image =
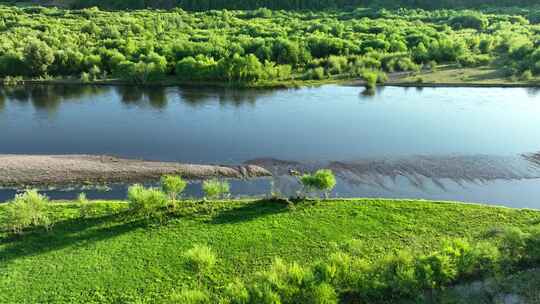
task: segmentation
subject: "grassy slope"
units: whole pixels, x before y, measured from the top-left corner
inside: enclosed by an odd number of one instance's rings
[[[451,85],[468,85],[473,86],[477,85],[482,86],[482,85],[505,86],[538,86],[540,79],[537,78],[526,81],[517,79],[513,79],[504,75],[503,71],[489,67],[467,68],[458,68],[450,66],[443,66],[433,72],[423,72],[407,77],[394,80],[394,82],[401,83],[412,83],[419,86],[432,84]],[[418,78],[422,78],[422,83],[418,83]]]
[[[463,237],[479,239],[488,228],[499,226],[525,227],[540,222],[540,212],[471,205],[415,201],[355,200],[342,201],[336,200],[316,203],[306,203],[293,209],[269,202],[244,201],[192,203],[181,214],[164,225],[148,227],[146,223],[128,221],[120,212],[126,208],[126,203],[96,203],[96,210],[101,214],[89,219],[78,219],[78,207],[72,204],[59,204],[54,207],[54,214],[59,221],[50,232],[38,232],[15,238],[0,235],[0,303],[46,302],[106,302],[140,296],[150,299],[159,299],[182,286],[195,284],[191,274],[187,271],[181,254],[197,243],[209,244],[220,258],[213,280],[226,281],[236,276],[249,277],[254,271],[264,269],[276,255],[294,262],[309,263],[323,257],[340,246],[354,239],[361,241],[356,247],[367,259],[374,259],[403,247],[423,251],[432,251],[446,237]],[[106,216],[107,212],[120,213],[113,216]]]

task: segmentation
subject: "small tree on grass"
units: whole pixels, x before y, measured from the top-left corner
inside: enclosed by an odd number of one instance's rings
[[[183,254],[185,259],[186,259],[186,263],[189,269],[195,273],[198,277],[198,282],[201,283],[202,277],[210,272],[215,265],[217,259],[215,255],[212,250],[208,246],[202,245],[196,245],[192,248]]]
[[[313,191],[317,191],[324,192],[325,196],[328,198],[329,192],[333,190],[336,184],[336,179],[332,171],[328,169],[322,169],[317,171],[313,174],[306,174],[301,177],[300,181],[305,189],[310,192]]]
[[[79,211],[81,219],[82,218],[86,218],[90,216],[92,212],[90,203],[89,202],[87,198],[85,193],[83,192],[84,193],[80,193],[77,199],[77,203],[79,207]]]
[[[159,210],[167,205],[167,196],[163,192],[158,189],[154,188],[146,188],[139,184],[131,186],[128,190],[128,199],[130,210],[134,213],[143,217],[148,218],[152,217],[157,214]]]
[[[184,191],[187,185],[187,182],[183,180],[180,176],[169,175],[161,177],[161,183],[162,189],[169,197],[171,201],[173,208],[176,208],[176,200],[180,194]]]
[[[47,205],[49,200],[46,196],[38,194],[37,190],[27,190],[26,192],[15,196],[14,200],[10,202],[6,205],[5,212],[6,216],[4,226],[5,229],[13,233],[18,234],[22,233],[25,228],[42,226],[49,230],[50,222],[47,212]]]
[[[209,180],[203,181],[202,188],[205,195],[205,198],[214,199],[221,198],[225,196],[230,193],[230,186],[228,182],[224,181],[220,181],[216,179],[213,179]]]

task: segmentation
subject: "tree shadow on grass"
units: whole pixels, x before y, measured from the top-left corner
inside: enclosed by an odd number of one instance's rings
[[[208,221],[212,224],[231,224],[249,221],[259,218],[288,211],[289,209],[287,204],[279,200],[260,200],[248,203],[237,208],[230,209],[220,212]]]
[[[72,219],[59,222],[56,222],[50,231],[46,231],[43,229],[37,229],[23,235],[15,236],[10,236],[0,239],[0,244],[5,245],[4,249],[0,250],[0,263],[5,263],[18,258],[54,251],[73,246],[84,246],[90,243],[98,242],[124,234],[147,225],[149,221],[142,219],[138,219],[131,221],[122,221],[123,215],[117,213],[100,217],[85,219]]]

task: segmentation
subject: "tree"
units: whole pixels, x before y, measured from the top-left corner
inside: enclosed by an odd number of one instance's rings
[[[17,76],[25,74],[25,69],[20,67],[24,67],[24,62],[23,58],[19,54],[10,52],[0,56],[0,76]]]
[[[305,188],[309,191],[314,191],[312,190],[324,192],[326,197],[328,197],[328,193],[333,190],[336,184],[336,179],[332,171],[328,169],[322,169],[317,171],[313,174],[306,174],[301,177],[300,181]]]
[[[24,60],[32,76],[40,76],[46,73],[48,68],[54,61],[54,52],[45,42],[37,40],[30,40],[24,49]]]
[[[187,185],[187,182],[183,180],[180,176],[169,175],[161,177],[161,183],[162,189],[169,197],[171,199],[173,208],[176,207],[176,200],[179,194],[183,192]]]

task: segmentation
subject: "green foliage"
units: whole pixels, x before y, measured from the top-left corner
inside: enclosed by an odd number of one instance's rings
[[[364,73],[363,71],[362,77],[364,80],[366,89],[370,89],[371,90],[376,88],[377,81],[378,77],[378,75],[376,72],[372,71],[365,71]]]
[[[225,289],[224,294],[225,303],[236,304],[246,304],[250,303],[250,296],[249,292],[244,283],[240,280],[237,279],[227,285]]]
[[[128,199],[130,210],[135,214],[147,218],[157,215],[160,210],[167,205],[167,196],[163,192],[158,189],[152,188],[145,188],[144,186],[136,184],[128,188]]]
[[[137,84],[174,81],[185,82],[203,81],[247,84],[288,80],[298,78],[321,80],[327,77],[344,78],[362,77],[364,71],[385,72],[418,71],[420,65],[428,62],[445,63],[459,63],[463,66],[482,66],[492,63],[501,68],[508,66],[518,76],[528,69],[533,75],[540,74],[540,57],[534,46],[536,29],[514,11],[502,9],[487,13],[464,10],[446,10],[432,11],[401,9],[358,9],[352,12],[343,5],[336,5],[342,10],[299,12],[272,10],[250,3],[256,11],[221,10],[217,11],[189,12],[179,10],[101,11],[96,9],[70,10],[55,8],[22,8],[11,6],[0,6],[2,34],[0,38],[0,76],[61,77],[78,77],[84,82],[114,78]],[[152,3],[151,7],[158,7],[167,2],[169,8],[178,4],[175,0]],[[150,5],[148,1],[136,0],[138,8]],[[84,0],[87,5],[102,4],[100,0]],[[282,5],[274,4],[268,8],[276,9]],[[534,21],[535,14],[531,12],[529,18]],[[288,9],[298,5],[287,3]],[[120,7],[124,8],[132,5],[123,3]],[[243,3],[233,8],[245,7]]]
[[[168,175],[161,177],[161,185],[163,192],[167,194],[172,201],[174,206],[176,200],[180,194],[184,191],[187,185],[187,182],[183,180],[180,176]]]
[[[249,286],[250,298],[252,303],[338,303],[338,298],[335,289],[329,284],[322,282],[317,282],[310,269],[302,267],[296,263],[287,264],[282,259],[276,259],[269,270],[258,274],[254,280]]]
[[[45,42],[37,40],[31,40],[25,47],[23,52],[24,60],[32,76],[40,76],[46,73],[49,67],[54,61],[54,55],[53,51]]]
[[[4,229],[12,233],[19,234],[31,227],[44,227],[48,229],[51,223],[47,211],[49,201],[47,197],[39,194],[36,190],[27,190],[25,193],[17,195],[14,199],[6,205],[5,210],[6,216],[3,224]]]
[[[210,298],[207,292],[202,290],[192,289],[182,289],[181,291],[173,293],[170,297],[168,303],[175,304],[205,304],[210,303]]]
[[[202,189],[204,193],[206,198],[213,199],[221,198],[229,194],[230,192],[230,186],[228,182],[226,181],[222,181],[215,179],[210,179],[212,180],[207,180],[203,181],[202,185]]]
[[[209,273],[212,269],[216,263],[217,258],[213,252],[208,246],[202,245],[195,245],[194,247],[185,252],[184,257],[186,261],[187,266],[195,273],[200,275],[204,275]]]
[[[77,199],[77,203],[79,206],[79,213],[81,218],[87,218],[91,216],[93,212],[92,211],[92,207],[90,203],[87,198],[85,193],[80,193]]]
[[[503,277],[523,269],[538,267],[540,234],[533,227],[540,219],[540,212],[444,202],[405,200],[352,199],[321,201],[316,204],[299,204],[293,211],[270,201],[239,200],[203,202],[185,201],[191,207],[183,209],[181,219],[176,213],[166,225],[158,227],[141,226],[138,218],[124,216],[130,205],[125,202],[91,203],[96,212],[105,216],[80,219],[77,205],[71,203],[49,204],[47,210],[49,217],[55,220],[55,230],[43,235],[34,234],[23,238],[0,233],[0,247],[4,275],[0,279],[0,303],[32,303],[61,302],[68,298],[71,303],[105,303],[127,302],[168,303],[183,290],[198,290],[208,295],[208,303],[265,303],[256,299],[280,301],[302,297],[300,303],[332,303],[333,291],[339,299],[367,303],[421,302],[414,294],[412,299],[396,294],[388,294],[389,289],[408,294],[410,283],[410,257],[412,253],[416,285],[425,282],[418,268],[427,264],[419,261],[434,254],[445,256],[454,278],[445,288],[481,279],[498,270]],[[202,242],[208,243],[219,256],[219,260],[205,275],[195,274],[182,255],[187,250]],[[269,271],[274,257],[282,257],[287,271]],[[485,234],[492,226],[520,228],[506,241],[506,229]],[[260,281],[257,272],[274,273],[280,280],[270,282]],[[3,203],[0,207],[0,220],[4,222],[9,205]],[[516,252],[523,259],[508,259],[511,252]],[[185,303],[190,296],[178,296],[178,301]],[[422,296],[430,291],[418,289]],[[88,282],[92,282],[92,289],[88,291]],[[399,282],[399,287],[387,282]],[[456,236],[469,241],[455,240]]]
[[[468,14],[459,15],[451,18],[448,23],[453,27],[458,29],[467,28],[475,29],[481,31],[486,29],[489,23],[487,18],[480,14],[472,14],[468,13]]]
[[[319,191],[323,192],[327,194],[332,191],[336,184],[336,179],[332,171],[328,169],[322,169],[317,171],[313,174],[306,174],[301,177],[300,181],[304,187],[310,191]]]

